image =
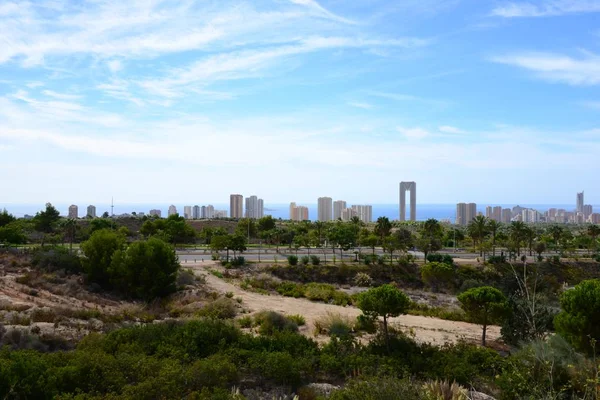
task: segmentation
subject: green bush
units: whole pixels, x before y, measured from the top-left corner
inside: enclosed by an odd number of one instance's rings
[[[220,319],[231,319],[235,317],[237,313],[237,310],[234,301],[229,298],[225,297],[221,297],[205,305],[199,312],[198,312],[200,316],[211,318]]]
[[[205,387],[213,388],[216,387],[227,389],[236,384],[239,379],[236,365],[228,358],[222,355],[215,355],[204,359],[196,361],[189,369],[188,374],[189,379],[188,382],[192,389],[199,390]]]
[[[332,285],[320,283],[310,283],[305,285],[304,296],[310,300],[317,301],[329,302],[333,298],[336,291]]]
[[[308,265],[310,261],[310,257],[306,255],[305,255],[303,256],[302,256],[300,260],[302,265],[306,266]]]
[[[316,266],[320,265],[320,261],[321,261],[319,257],[315,255],[311,255],[310,257],[311,263],[312,265]]]
[[[244,266],[246,263],[245,257],[241,256],[238,256],[231,259],[230,262],[231,267],[237,267]]]
[[[83,272],[83,269],[80,257],[70,252],[65,248],[56,246],[54,247],[43,247],[35,249],[32,254],[31,263],[33,266],[44,271],[51,272],[62,270],[70,274],[77,274]]]
[[[278,332],[295,332],[298,330],[298,326],[295,322],[281,314],[273,311],[264,311],[255,315],[255,322],[259,327],[259,333],[262,335],[272,335]]]
[[[277,286],[276,291],[280,294],[287,297],[293,297],[295,298],[304,297],[304,285],[292,282],[282,282]]]
[[[395,400],[399,399],[406,400],[425,400],[420,394],[422,388],[418,384],[406,379],[402,380],[391,377],[368,377],[360,380],[354,380],[349,382],[343,389],[333,392],[329,399],[332,400]]]
[[[288,262],[290,266],[296,266],[298,263],[298,257],[294,255],[291,255],[287,257]]]
[[[430,262],[421,267],[421,274],[423,282],[429,286],[434,290],[437,290],[441,287],[445,287],[451,285],[454,274],[454,266],[445,263],[435,262]]]
[[[305,317],[301,315],[297,314],[298,315],[291,315],[287,317],[290,321],[294,322],[296,325],[300,326],[304,326],[306,323]]]

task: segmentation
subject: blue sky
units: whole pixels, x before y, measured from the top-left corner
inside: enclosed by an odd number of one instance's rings
[[[130,203],[226,203],[229,193],[257,194],[268,203],[309,202],[326,195],[356,203],[395,203],[400,180],[417,181],[419,203],[574,203],[576,191],[585,190],[587,203],[600,203],[597,174],[600,169],[600,1],[587,0],[522,2],[466,0],[307,0],[235,1],[184,0],[0,1],[0,169],[2,173],[0,196],[3,203],[107,203],[111,196]]]

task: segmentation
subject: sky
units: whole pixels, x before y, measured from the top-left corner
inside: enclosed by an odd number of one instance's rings
[[[256,194],[268,203],[316,203],[317,197],[327,196],[355,203],[397,203],[399,181],[417,181],[417,202],[422,203],[575,204],[575,193],[585,189],[586,203],[599,204],[600,133],[600,0],[560,0],[523,2],[467,0],[128,0],[0,0],[0,203],[109,203],[112,196],[122,203],[227,203],[230,193]]]

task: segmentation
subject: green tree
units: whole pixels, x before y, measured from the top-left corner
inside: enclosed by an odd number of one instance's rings
[[[558,225],[554,225],[548,228],[548,233],[552,238],[555,250],[558,254],[560,243],[560,241],[562,237],[564,232],[564,228],[562,226]]]
[[[369,290],[358,295],[358,308],[367,316],[383,317],[383,321],[385,340],[389,350],[388,318],[398,316],[405,313],[409,307],[410,303],[410,299],[400,290],[390,284],[386,284]]]
[[[597,240],[600,235],[600,226],[593,224],[589,225],[586,231],[587,235],[591,238],[592,243],[591,244],[591,250],[596,250],[598,246],[598,242]]]
[[[239,220],[237,225],[235,229],[235,234],[239,235],[243,235],[247,237],[253,238],[257,237],[258,232],[257,228],[257,224],[255,220],[250,218],[243,218]]]
[[[268,231],[275,229],[276,225],[276,221],[270,214],[259,219],[257,223],[258,229],[260,233]]]
[[[62,219],[61,226],[64,231],[64,235],[68,238],[69,244],[69,249],[72,253],[72,249],[73,243],[75,239],[75,233],[77,226],[77,221],[72,218],[68,218],[63,220]]]
[[[392,229],[392,225],[388,218],[386,217],[379,217],[376,222],[375,231],[375,232],[379,237],[382,242],[385,237],[386,237],[390,235]]]
[[[492,255],[495,256],[496,242],[498,234],[502,226],[503,225],[499,222],[493,219],[488,219],[487,227],[488,231],[491,235],[492,243]]]
[[[406,252],[412,247],[414,243],[414,239],[412,233],[408,229],[404,228],[400,228],[384,239],[383,244],[383,250],[390,253],[390,265],[392,265],[393,257],[393,253],[397,251]]]
[[[480,256],[483,256],[483,251],[482,246],[485,238],[489,232],[489,227],[488,220],[483,215],[479,215],[472,219],[469,223],[467,229],[475,244],[479,249]]]
[[[0,227],[0,243],[10,244],[15,245],[24,244],[27,242],[27,238],[20,223],[16,222],[12,222],[7,224]]]
[[[451,282],[455,272],[454,265],[441,262],[429,262],[421,267],[421,275],[424,283],[431,287],[434,291],[438,290],[440,286],[447,285]]]
[[[511,244],[516,251],[518,256],[520,256],[521,248],[527,236],[527,226],[521,221],[512,221],[508,228],[509,233],[508,237]]]
[[[556,317],[554,321],[556,331],[576,348],[591,353],[594,347],[592,341],[596,342],[600,341],[600,280],[595,279],[581,282],[572,289],[566,291],[561,295],[560,302],[562,311]]]
[[[418,250],[424,253],[424,262],[427,263],[427,257],[429,253],[437,251],[442,248],[443,228],[439,221],[432,218],[423,223],[420,229],[420,237],[415,241],[415,245]]]
[[[53,233],[60,219],[60,214],[58,210],[50,203],[46,203],[45,210],[41,211],[37,213],[33,220],[35,230],[43,234],[42,245],[44,244],[46,238],[46,234]]]
[[[114,287],[131,296],[147,301],[173,293],[176,289],[176,277],[180,266],[174,248],[167,243],[155,237],[151,237],[147,240],[135,242],[125,249],[119,249],[114,253],[109,270],[110,280]]]
[[[4,210],[0,213],[0,227],[3,227],[15,221],[16,221],[16,219],[11,213],[10,215],[6,209],[2,209]]]
[[[113,227],[113,222],[111,219],[107,218],[95,218],[90,221],[90,225],[89,231],[90,229],[90,234],[98,230],[105,229],[112,229]],[[143,223],[142,227],[147,224]]]
[[[229,242],[229,246],[228,248],[234,252],[234,257],[238,256],[237,255],[237,252],[243,252],[247,249],[246,244],[247,246],[247,240],[246,236],[238,234],[235,234],[230,236]]]
[[[486,333],[488,324],[500,321],[507,311],[507,299],[501,291],[495,288],[486,286],[468,289],[457,297],[461,307],[472,321],[482,325],[482,346],[486,346]]]
[[[212,251],[219,252],[223,250],[227,250],[226,262],[229,262],[229,252],[231,244],[231,236],[226,234],[222,235],[213,236],[211,240],[210,246]]]
[[[118,233],[111,230],[104,229],[94,232],[86,242],[82,243],[81,248],[85,256],[83,263],[84,269],[90,281],[102,285],[106,285],[110,284],[110,278],[109,269],[111,265],[113,256],[116,252],[124,249],[126,242],[125,238]]]
[[[367,234],[361,237],[360,242],[362,246],[368,247],[372,249],[372,254],[375,255],[375,249],[379,242],[379,237],[375,234],[368,232]]]
[[[356,245],[358,232],[351,223],[346,223],[339,221],[334,225],[332,225],[328,233],[328,240],[333,244],[339,248],[340,252],[340,259],[343,260],[343,252],[348,250]]]

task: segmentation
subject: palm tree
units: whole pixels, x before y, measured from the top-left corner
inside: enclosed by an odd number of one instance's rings
[[[592,245],[593,249],[596,249],[597,245],[597,239],[599,235],[600,237],[600,226],[593,224],[589,226],[588,227],[587,232],[588,236],[590,236],[592,240]]]
[[[493,256],[495,256],[495,252],[496,238],[498,232],[501,227],[501,223],[493,219],[489,219],[487,225],[488,230],[489,232],[492,236],[492,250]]]
[[[548,233],[550,234],[553,239],[553,241],[555,246],[555,250],[558,254],[558,251],[560,240],[563,235],[564,230],[562,226],[557,225],[553,225],[548,229]]]
[[[521,245],[525,237],[525,232],[527,228],[524,222],[520,221],[513,221],[509,227],[509,237],[511,241],[516,247],[517,251],[517,255],[520,256]]]
[[[319,245],[320,246],[323,242],[322,238],[324,230],[326,226],[325,222],[323,221],[316,221],[315,223],[315,227],[317,231],[318,235]]]
[[[376,222],[375,231],[379,236],[382,241],[386,237],[390,235],[392,227],[391,223],[387,217],[379,217]]]
[[[488,233],[488,223],[487,218],[481,215],[478,215],[470,222],[467,229],[470,235],[473,239],[475,243],[479,245],[480,252],[480,256],[483,256],[483,248],[482,244],[485,237]]]
[[[77,225],[77,221],[72,218],[68,218],[64,220],[63,221],[61,225],[65,231],[65,234],[68,236],[70,252],[72,252],[72,247],[74,240],[75,230]]]

